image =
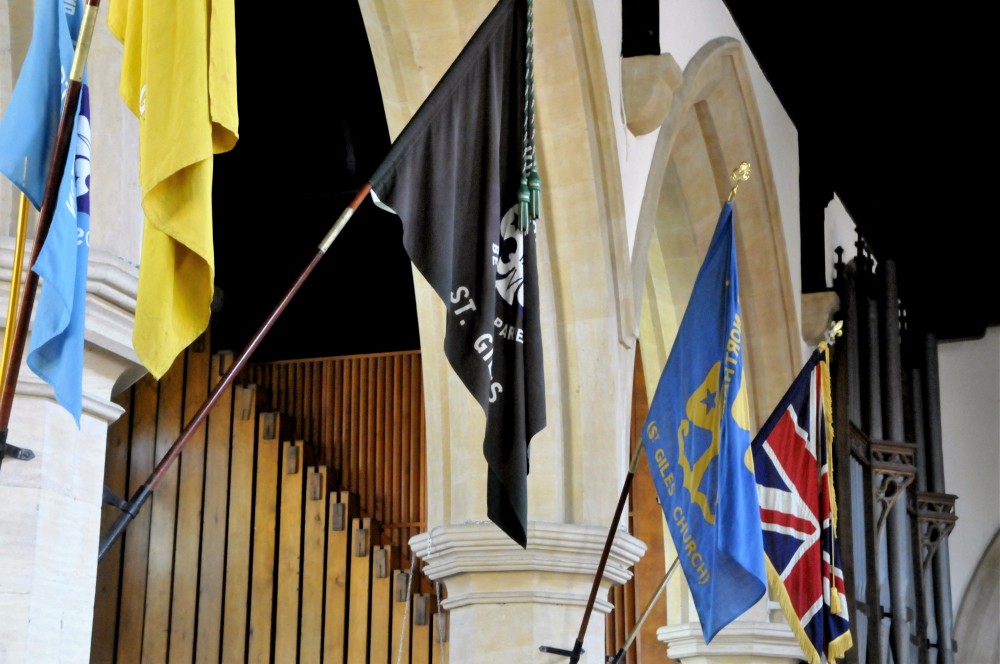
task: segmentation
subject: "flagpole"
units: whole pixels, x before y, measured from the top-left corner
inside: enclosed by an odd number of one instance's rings
[[[617,528],[627,500],[639,458],[643,449],[643,444],[640,438],[630,463],[629,470],[624,482],[613,519],[595,575],[591,591],[577,638],[572,651],[546,646],[541,646],[539,651],[567,656],[570,658],[570,664],[577,664],[583,651],[583,643],[589,621],[596,599],[597,594]]]
[[[57,204],[60,183],[65,169],[85,70],[97,17],[100,0],[86,0],[86,5],[70,71],[64,102],[57,130],[55,147],[52,155],[37,223],[36,234],[29,263],[33,267],[46,238]],[[34,457],[33,453],[7,444],[9,420],[29,323],[38,283],[38,275],[29,269],[24,284],[24,290],[19,303],[15,329],[12,340],[10,355],[4,368],[0,401],[0,461],[9,454],[22,459]]]
[[[23,266],[23,257],[27,231],[27,220],[29,208],[29,200],[22,191],[20,200],[14,252],[12,261],[9,302],[3,344],[3,353],[0,359],[0,390],[2,390],[3,378],[11,352],[13,339],[14,327],[11,323],[16,320],[17,306],[19,300],[21,284],[21,274]]]
[[[100,541],[98,557],[100,561],[148,499],[166,471],[201,424],[210,410],[246,363],[281,314],[323,257],[371,190],[371,183],[366,183],[338,218],[321,242],[317,252],[249,343],[211,391],[207,399],[194,415],[156,466],[149,477],[121,507],[122,513]]]
[[[671,578],[679,563],[679,557],[674,559],[666,574],[635,625],[626,641],[613,658],[609,660],[609,664],[620,664],[624,655],[629,648],[636,637],[638,632],[653,608],[657,600]]]

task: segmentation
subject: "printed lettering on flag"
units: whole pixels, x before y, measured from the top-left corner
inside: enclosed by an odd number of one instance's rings
[[[641,437],[664,514],[697,610],[706,643],[764,596],[766,585],[755,480],[748,456],[750,438],[749,407],[743,364],[744,332],[740,310],[733,205],[725,202],[674,342],[651,403]]]
[[[449,309],[443,348],[452,368],[486,413],[483,452],[487,462],[487,516],[514,541],[526,548],[528,523],[527,479],[530,441],[545,425],[545,400],[536,255],[537,223],[528,223],[526,231],[520,228],[517,196],[523,163],[526,32],[527,7],[524,0],[500,0],[401,133],[369,182],[377,204],[398,215],[403,225],[403,244],[410,258]]]

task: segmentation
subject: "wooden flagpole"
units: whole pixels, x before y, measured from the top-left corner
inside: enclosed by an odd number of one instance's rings
[[[57,130],[55,147],[52,155],[37,223],[36,233],[29,264],[33,266],[45,241],[56,208],[60,183],[66,166],[76,114],[82,87],[82,81],[92,41],[100,0],[87,0],[67,85],[64,102]],[[33,453],[7,444],[12,404],[38,282],[38,275],[29,269],[24,284],[24,291],[20,300],[10,353],[4,370],[0,400],[0,464],[7,455],[22,459],[33,459]]]
[[[626,503],[630,492],[630,488],[635,475],[636,467],[644,446],[640,438],[630,463],[629,470],[623,485],[613,519],[595,575],[591,591],[575,644],[571,651],[547,646],[542,646],[538,649],[543,652],[568,656],[571,664],[577,664],[583,652],[583,644],[586,632],[609,555],[611,546]]]
[[[99,562],[118,538],[152,493],[166,471],[198,428],[218,399],[240,371],[297,292],[315,268],[354,213],[369,194],[371,187],[370,183],[366,183],[340,215],[320,244],[318,251],[246,347],[211,391],[207,399],[180,433],[178,437],[158,463],[149,477],[121,507],[122,512],[106,534],[101,538],[98,555]]]
[[[614,657],[609,660],[609,664],[619,664],[634,640],[649,614],[652,610],[657,600],[671,578],[679,563],[679,556],[672,563],[654,594],[649,601],[641,616],[634,626],[629,636]]]

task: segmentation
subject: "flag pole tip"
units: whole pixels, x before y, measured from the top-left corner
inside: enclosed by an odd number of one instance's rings
[[[843,332],[843,320],[836,320],[831,323],[830,327],[825,334],[825,339],[828,345],[832,346],[838,337],[842,336]]]
[[[749,162],[743,161],[738,166],[731,174],[731,178],[735,183],[732,188],[727,199],[730,203],[734,198],[740,182],[747,181],[749,180],[751,171]]]

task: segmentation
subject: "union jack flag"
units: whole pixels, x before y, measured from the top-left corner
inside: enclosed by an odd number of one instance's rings
[[[836,505],[831,466],[833,435],[828,346],[825,342],[818,346],[762,429],[751,443],[760,509],[769,585],[810,664],[837,661],[853,645],[836,533]]]

